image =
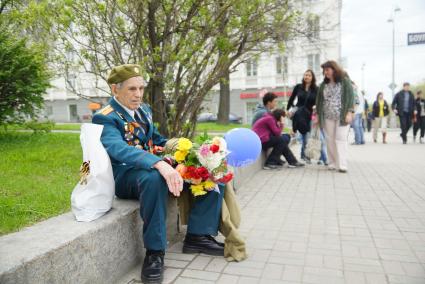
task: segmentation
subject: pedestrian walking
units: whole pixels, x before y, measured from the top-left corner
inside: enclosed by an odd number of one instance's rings
[[[413,93],[410,90],[410,85],[407,81],[403,85],[403,89],[396,94],[393,100],[392,104],[392,108],[395,114],[399,116],[401,132],[400,136],[401,136],[404,145],[407,143],[407,134],[411,126],[412,122],[413,116],[416,112],[415,107],[415,101]]]
[[[420,129],[420,142],[421,144],[425,143],[424,139],[425,131],[425,100],[422,96],[422,91],[419,90],[416,95],[415,105],[416,109],[415,121],[413,129],[413,138],[415,143],[416,141],[416,135],[419,129]]]
[[[382,133],[383,143],[386,144],[386,140],[387,132],[386,132],[388,120],[389,111],[389,107],[387,102],[383,97],[383,93],[379,92],[373,105],[373,139],[374,143],[378,143],[377,142],[378,131],[380,127]]]
[[[353,123],[353,127],[355,136],[355,140],[354,144],[356,145],[360,145],[365,144],[364,135],[363,122],[362,124],[364,111],[365,101],[364,96],[362,92],[358,92],[358,89],[354,82],[352,82],[354,94],[356,99],[355,98],[356,104],[354,118]]]
[[[354,107],[354,96],[351,82],[346,73],[335,61],[328,61],[321,65],[324,76],[324,80],[320,85],[316,101],[316,107],[318,115],[318,121],[320,126],[324,129],[327,147],[328,159],[329,164],[328,169],[333,170],[337,169],[344,173],[348,171],[347,156],[348,146],[347,144],[349,128],[353,119]]]
[[[302,82],[294,87],[293,91],[288,101],[287,110],[290,112],[291,109],[297,109],[291,116],[293,123],[293,129],[294,133],[299,132],[301,136],[301,159],[305,160],[308,163],[310,163],[310,159],[305,155],[305,150],[310,132],[311,124],[311,117],[316,98],[317,92],[316,78],[314,72],[308,68],[304,73]],[[295,99],[298,101],[294,104]]]

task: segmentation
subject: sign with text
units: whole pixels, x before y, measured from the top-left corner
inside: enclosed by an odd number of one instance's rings
[[[425,32],[421,32],[423,33],[408,33],[408,45],[425,44]]]

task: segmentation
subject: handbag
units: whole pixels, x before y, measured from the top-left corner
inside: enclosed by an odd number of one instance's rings
[[[115,182],[113,176],[111,163],[109,157],[100,140],[103,128],[103,125],[84,123],[81,128],[80,140],[83,152],[83,162],[80,171],[80,180],[73,190],[71,197],[71,207],[77,221],[89,222],[99,218],[111,209],[113,200],[115,193]]]
[[[315,127],[312,132],[312,134],[308,140],[305,151],[305,155],[309,158],[315,160],[319,160],[320,158],[321,152],[321,148],[322,144],[320,138],[320,132],[319,134],[320,129],[317,127]]]

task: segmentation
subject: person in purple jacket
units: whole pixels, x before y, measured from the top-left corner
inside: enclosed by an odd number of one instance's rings
[[[263,169],[273,169],[282,168],[283,164],[280,158],[282,154],[288,162],[288,167],[292,168],[305,166],[304,164],[297,161],[291,150],[289,149],[287,141],[283,139],[281,134],[284,126],[285,111],[282,109],[274,109],[271,113],[267,113],[261,118],[254,123],[252,129],[259,137],[261,141],[263,150],[266,151],[270,148],[274,148],[267,158]]]

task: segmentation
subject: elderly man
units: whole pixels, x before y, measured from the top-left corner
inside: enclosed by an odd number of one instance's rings
[[[183,181],[178,172],[160,158],[151,153],[150,149],[155,145],[162,146],[166,143],[166,139],[160,135],[153,123],[151,110],[147,105],[142,103],[144,88],[144,81],[141,75],[141,69],[139,65],[127,64],[112,68],[107,81],[114,96],[110,101],[108,105],[93,116],[93,123],[104,125],[101,140],[111,160],[115,182],[116,196],[125,199],[137,199],[140,203],[140,215],[143,220],[143,237],[146,254],[142,267],[141,277],[144,282],[160,282],[163,277],[164,255],[166,247],[166,211],[168,196],[168,192],[177,197],[183,188]],[[223,244],[216,241],[212,236],[217,235],[223,195],[222,190],[219,194],[211,192],[201,197],[197,197],[190,212],[187,232],[183,248],[183,253],[196,253],[200,252],[212,255],[223,255],[224,251]]]

